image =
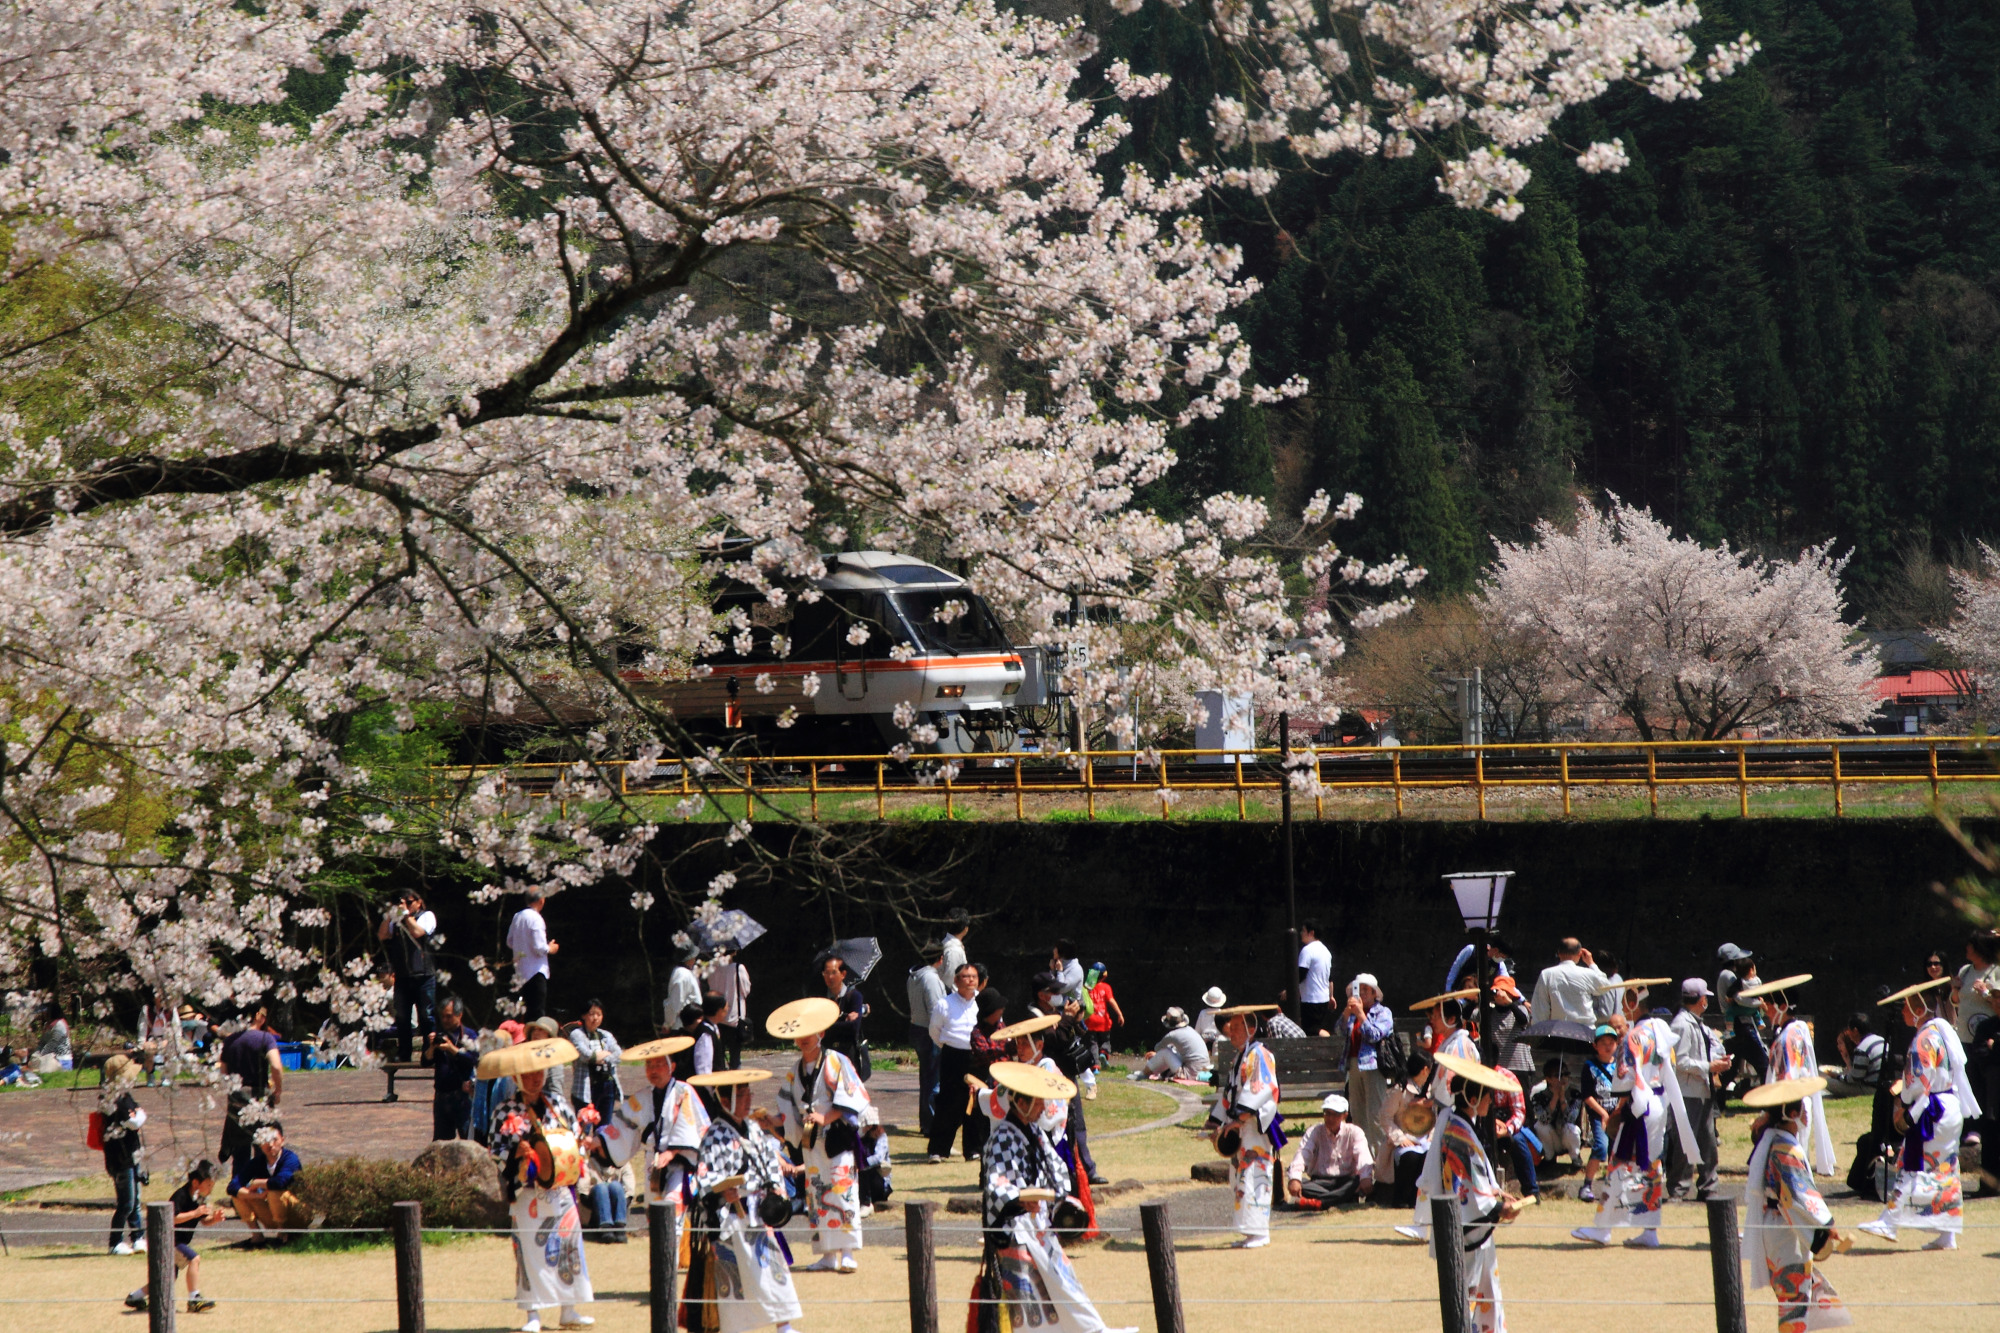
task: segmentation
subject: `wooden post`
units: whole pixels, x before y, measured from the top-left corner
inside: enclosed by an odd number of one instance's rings
[[[939,1317],[933,1228],[936,1202],[908,1202],[905,1207],[906,1247],[911,1333],[939,1333]]]
[[[1658,817],[1658,788],[1657,784],[1656,749],[1648,742],[1646,749],[1647,782],[1649,801],[1649,817]]]
[[[1153,1297],[1157,1333],[1185,1333],[1170,1217],[1166,1203],[1141,1203],[1140,1213]]]
[[[1839,744],[1835,743],[1830,746],[1832,766],[1831,780],[1834,804],[1834,812],[1837,818],[1844,816],[1844,808],[1840,749]]]
[[[149,1333],[175,1333],[175,1286],[174,1207],[169,1201],[146,1205],[148,1249],[147,1266],[149,1289]]]
[[[1707,1200],[1707,1208],[1717,1333],[1747,1333],[1747,1328],[1737,1215],[1737,1199],[1732,1195]]]
[[[651,1333],[677,1333],[677,1305],[676,1294],[678,1247],[675,1211],[670,1203],[649,1201],[647,1208],[650,1263],[650,1283]]]
[[[1739,744],[1738,753],[1739,817],[1747,818],[1749,813],[1747,766],[1747,746]]]
[[[1392,788],[1394,796],[1395,812],[1397,819],[1404,816],[1404,802],[1401,775],[1400,748],[1392,756]]]
[[[1432,1225],[1443,1333],[1471,1333],[1465,1253],[1462,1237],[1460,1206],[1456,1196],[1431,1200]]]
[[[398,1333],[425,1333],[426,1319],[424,1297],[421,1222],[421,1203],[413,1201],[399,1201],[392,1205],[396,1279]]]
[[[1572,814],[1569,763],[1569,750],[1565,748],[1559,751],[1559,777],[1563,807],[1563,814],[1566,818]]]

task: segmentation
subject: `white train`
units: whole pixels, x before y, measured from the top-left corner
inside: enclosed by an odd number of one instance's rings
[[[812,603],[795,597],[779,608],[751,590],[726,593],[716,602],[719,612],[741,611],[724,651],[701,661],[691,676],[672,680],[637,672],[627,676],[637,690],[667,704],[691,730],[751,736],[764,753],[875,754],[912,738],[893,719],[897,707],[906,703],[916,716],[912,728],[936,727],[937,739],[915,749],[953,754],[1011,750],[1024,712],[1047,703],[1039,652],[1015,650],[989,608],[964,579],[912,557],[884,551],[860,551],[833,556],[827,576],[815,581],[824,596]],[[791,727],[776,725],[788,709],[798,710]],[[805,693],[809,677],[817,677],[817,692]]]

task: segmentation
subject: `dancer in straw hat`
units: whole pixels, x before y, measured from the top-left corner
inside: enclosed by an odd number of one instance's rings
[[[1597,1194],[1597,1211],[1593,1226],[1575,1228],[1571,1236],[1600,1246],[1609,1244],[1614,1230],[1625,1227],[1639,1228],[1640,1234],[1625,1241],[1629,1248],[1655,1249],[1659,1246],[1658,1227],[1666,1190],[1665,1163],[1667,1120],[1670,1113],[1682,1148],[1691,1159],[1700,1152],[1672,1062],[1676,1040],[1670,1027],[1660,1019],[1644,1016],[1630,1025],[1619,1041],[1612,1089],[1621,1095],[1608,1127],[1612,1138],[1610,1171]],[[1664,981],[1652,979],[1600,987],[1599,994],[1643,988]]]
[[[667,1203],[675,1209],[677,1223],[683,1221],[693,1195],[692,1176],[699,1144],[710,1119],[693,1088],[674,1077],[674,1057],[692,1047],[693,1039],[682,1035],[651,1040],[622,1051],[621,1063],[643,1063],[647,1087],[617,1101],[598,1133],[613,1164],[621,1167],[643,1147],[648,1151],[643,1174],[647,1200]],[[677,1234],[686,1236],[686,1228],[677,1226]]]
[[[1074,1176],[1039,1126],[1048,1101],[1075,1098],[1076,1084],[1055,1071],[1019,1062],[998,1062],[991,1069],[996,1087],[1002,1090],[1007,1113],[991,1132],[981,1156],[981,1194],[985,1235],[981,1266],[973,1288],[970,1327],[974,1333],[1004,1333],[1028,1326],[1056,1333],[1101,1333],[1106,1327],[1069,1264],[1050,1219],[1054,1203],[1071,1195]]]
[[[753,1086],[771,1076],[765,1069],[742,1069],[694,1075],[688,1082],[712,1097],[713,1116],[701,1141],[695,1180],[698,1198],[694,1213],[698,1238],[691,1255],[683,1303],[683,1327],[691,1333],[743,1333],[773,1324],[779,1333],[788,1333],[802,1312],[789,1270],[788,1254],[772,1222],[781,1225],[791,1212],[783,1177],[801,1169],[791,1166],[779,1144],[757,1124],[751,1109]]]
[[[1068,1098],[1043,1098],[1044,1109],[1037,1125],[1069,1169],[1088,1222],[1081,1239],[1097,1238],[1096,1216],[1086,1171],[1081,1173],[1068,1131]],[[1011,1044],[1012,1061],[1041,1068],[1050,1073],[1066,1077],[1053,1059],[1043,1053],[1043,1034],[1060,1023],[1060,1015],[1045,1014],[1000,1028],[992,1034],[993,1041]],[[970,1073],[965,1078],[992,1125],[996,1125],[1010,1114],[1010,1099],[1003,1088],[987,1086]]]
[[[1427,1016],[1425,1047],[1434,1054],[1450,1054],[1456,1059],[1479,1064],[1477,1043],[1464,1025],[1465,1005],[1479,995],[1477,988],[1466,988],[1430,997],[1410,1006],[1410,1012],[1423,1013]],[[1397,1233],[1413,1240],[1428,1239],[1430,1223],[1429,1193],[1422,1182],[1430,1173],[1426,1172],[1419,1182],[1411,1222],[1395,1227]],[[1431,1087],[1434,1099],[1449,1106],[1452,1076],[1444,1066],[1434,1066],[1431,1076]]]
[[[1815,1079],[1820,1075],[1809,1025],[1794,1016],[1796,1006],[1789,992],[1812,981],[1812,974],[1798,974],[1740,989],[1737,999],[1761,1001],[1772,1032],[1765,1083]],[[1814,1092],[1806,1102],[1801,1123],[1814,1171],[1829,1175],[1837,1164],[1820,1092]],[[1765,1122],[1761,1119],[1753,1124],[1753,1137]]]
[[[1954,1029],[1939,1011],[1950,978],[1944,977],[1910,986],[1878,1002],[1883,1005],[1900,1004],[1905,1023],[1917,1030],[1907,1053],[1905,1075],[1891,1091],[1896,1098],[1895,1123],[1905,1134],[1894,1193],[1880,1217],[1861,1226],[1862,1230],[1893,1241],[1902,1226],[1937,1232],[1924,1249],[1953,1250],[1963,1226],[1960,1140],[1965,1124],[1983,1113],[1966,1074],[1964,1050]]]
[[[491,1123],[489,1149],[501,1164],[501,1179],[512,1222],[517,1282],[516,1304],[527,1313],[522,1333],[541,1333],[541,1309],[560,1306],[560,1326],[565,1329],[589,1327],[595,1320],[578,1312],[576,1306],[594,1299],[585,1258],[580,1220],[572,1188],[581,1177],[584,1157],[598,1139],[580,1130],[577,1117],[561,1094],[547,1087],[547,1070],[574,1061],[576,1048],[563,1038],[545,1038],[482,1055],[477,1071],[479,1078],[514,1077],[518,1093],[495,1107]]]
[[[1268,1245],[1276,1153],[1284,1144],[1279,1112],[1280,1093],[1274,1057],[1256,1038],[1258,1015],[1278,1010],[1275,1004],[1233,1006],[1216,1012],[1224,1034],[1237,1054],[1218,1080],[1218,1095],[1206,1125],[1218,1152],[1230,1159],[1230,1181],[1235,1199],[1234,1226],[1242,1235],[1235,1248],[1252,1249]]]
[[[1751,1158],[1745,1194],[1743,1258],[1749,1269],[1749,1289],[1771,1288],[1777,1300],[1779,1333],[1797,1333],[1848,1325],[1853,1321],[1829,1281],[1816,1269],[1815,1253],[1842,1244],[1832,1229],[1834,1218],[1816,1186],[1802,1138],[1807,1107],[1825,1089],[1825,1079],[1817,1076],[1772,1081],[1749,1090],[1742,1099],[1744,1105],[1762,1110],[1765,1127]]]
[[[772,1036],[793,1041],[800,1052],[778,1096],[784,1136],[801,1154],[813,1177],[811,1217],[814,1247],[820,1258],[804,1271],[856,1272],[862,1240],[857,1154],[860,1116],[872,1103],[855,1067],[841,1053],[825,1048],[821,1035],[839,1018],[839,1006],[830,999],[814,997],[791,1002],[773,1011],[766,1023]]]
[[[1505,1323],[1494,1238],[1497,1225],[1515,1220],[1524,1205],[1521,1199],[1504,1193],[1480,1140],[1475,1122],[1491,1112],[1493,1093],[1510,1085],[1501,1072],[1450,1052],[1438,1052],[1432,1085],[1433,1095],[1449,1112],[1449,1118],[1435,1128],[1427,1154],[1423,1180],[1425,1191],[1433,1197],[1456,1196],[1461,1208],[1468,1306],[1476,1333],[1504,1333]]]

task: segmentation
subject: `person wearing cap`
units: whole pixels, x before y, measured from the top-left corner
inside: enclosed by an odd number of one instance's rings
[[[1595,1202],[1597,1196],[1592,1183],[1608,1169],[1610,1153],[1609,1124],[1618,1099],[1613,1089],[1616,1080],[1616,1058],[1620,1034],[1611,1024],[1597,1024],[1593,1031],[1593,1052],[1584,1060],[1577,1092],[1583,1106],[1592,1147],[1578,1197],[1582,1202]]]
[[[1746,1091],[1743,1104],[1759,1110],[1767,1127],[1752,1154],[1744,1198],[1743,1259],[1748,1267],[1750,1291],[1770,1288],[1776,1297],[1779,1333],[1797,1333],[1848,1325],[1853,1321],[1830,1282],[1816,1267],[1815,1256],[1824,1235],[1831,1238],[1834,1218],[1817,1188],[1805,1146],[1802,1119],[1809,1098],[1820,1094],[1825,1081],[1814,1078],[1777,1080]]]
[[[1468,1311],[1476,1333],[1504,1333],[1505,1327],[1495,1236],[1498,1225],[1515,1220],[1523,1205],[1521,1199],[1505,1194],[1483,1146],[1475,1123],[1492,1112],[1492,1094],[1505,1085],[1499,1071],[1448,1052],[1439,1052],[1431,1084],[1433,1099],[1439,1103],[1440,1119],[1430,1138],[1419,1195],[1457,1198],[1461,1209]]]
[[[1905,1134],[1892,1199],[1877,1219],[1862,1224],[1861,1230],[1892,1241],[1903,1226],[1938,1233],[1924,1249],[1955,1250],[1958,1233],[1963,1230],[1963,1186],[1959,1159],[1960,1141],[1965,1125],[1983,1113],[1968,1079],[1963,1048],[1951,1023],[1939,1011],[1948,977],[1899,990],[1881,1004],[1900,1002],[1905,1023],[1916,1030],[1907,1057],[1895,1112],[1895,1127]]]
[[[538,1037],[523,1046],[506,1048],[481,1059],[488,1073],[507,1066],[516,1078],[516,1094],[494,1107],[488,1149],[501,1166],[501,1184],[511,1217],[517,1286],[516,1305],[527,1313],[521,1333],[541,1333],[541,1309],[558,1306],[563,1329],[589,1327],[595,1320],[578,1312],[577,1305],[595,1300],[585,1256],[580,1214],[558,1145],[574,1150],[577,1179],[581,1173],[582,1156],[600,1144],[564,1098],[549,1086],[548,1070],[571,1062],[575,1049],[561,1038]]]
[[[924,953],[924,961],[910,970],[906,983],[910,1040],[918,1058],[918,1132],[927,1136],[932,1129],[938,1088],[939,1059],[937,1045],[932,1039],[929,1028],[930,1016],[947,995],[947,986],[937,970],[944,956],[943,940],[931,942]]]
[[[694,1180],[698,1199],[694,1214],[698,1239],[691,1247],[682,1307],[687,1333],[741,1333],[775,1324],[778,1333],[788,1333],[802,1312],[780,1237],[764,1219],[764,1201],[772,1199],[771,1214],[781,1217],[790,1211],[784,1176],[802,1171],[787,1160],[780,1145],[759,1125],[752,1112],[753,1088],[770,1074],[755,1068],[697,1074],[689,1082],[707,1093],[712,1116],[702,1138]]]
[[[1725,943],[1717,949],[1717,961],[1721,966],[1713,992],[1720,1009],[1720,1020],[1731,1035],[1726,1046],[1731,1055],[1750,1066],[1756,1083],[1766,1082],[1768,1067],[1767,1045],[1761,1030],[1763,1015],[1761,1006],[1752,999],[1743,999],[1740,994],[1743,988],[1758,985],[1757,962],[1753,954],[1731,943]],[[1726,1085],[1719,1089],[1724,1101],[1734,1089]]]
[[[1287,1172],[1287,1193],[1301,1207],[1320,1208],[1366,1200],[1374,1186],[1374,1157],[1360,1128],[1348,1119],[1349,1100],[1336,1092],[1322,1100],[1322,1121],[1307,1132]]]
[[[1240,1005],[1218,1011],[1223,1033],[1237,1054],[1220,1076],[1217,1096],[1206,1127],[1211,1139],[1230,1159],[1230,1182],[1234,1197],[1234,1228],[1242,1235],[1234,1247],[1250,1249],[1268,1245],[1275,1154],[1284,1144],[1279,1111],[1281,1096],[1274,1058],[1255,1035],[1260,1014],[1277,1011],[1276,1005]]]
[[[1721,1036],[1703,1020],[1712,994],[1707,982],[1699,977],[1683,980],[1680,990],[1682,1006],[1671,1022],[1675,1072],[1700,1156],[1698,1177],[1693,1155],[1684,1151],[1677,1137],[1668,1142],[1669,1191],[1676,1197],[1684,1197],[1691,1189],[1696,1198],[1706,1200],[1716,1187],[1719,1164],[1719,1145],[1715,1095],[1716,1083],[1734,1062],[1723,1048]]]
[[[1003,1061],[990,1070],[1007,1112],[995,1125],[982,1153],[981,1200],[984,1242],[968,1327],[979,1333],[1002,1333],[1031,1326],[1054,1333],[1103,1333],[1106,1327],[1065,1256],[1051,1215],[1058,1200],[1074,1204],[1072,1172],[1040,1127],[1049,1099],[1077,1100],[1074,1082],[1043,1067]]]
[[[1665,1147],[1670,1116],[1683,1151],[1691,1158],[1699,1152],[1672,1062],[1675,1040],[1671,1027],[1660,1019],[1645,1016],[1620,1035],[1616,1049],[1612,1092],[1619,1098],[1608,1127],[1611,1138],[1610,1170],[1597,1195],[1597,1212],[1592,1226],[1575,1228],[1571,1236],[1598,1245],[1608,1245],[1615,1229],[1637,1228],[1640,1234],[1625,1241],[1628,1248],[1655,1249],[1659,1246],[1658,1228],[1665,1195]],[[1607,983],[1606,989],[1637,989],[1645,983]]]
[[[1372,1157],[1381,1157],[1386,1139],[1382,1124],[1383,1107],[1389,1092],[1389,1077],[1401,1078],[1403,1071],[1380,1069],[1379,1046],[1394,1033],[1394,1014],[1384,1005],[1380,985],[1373,973],[1362,972],[1349,983],[1345,1008],[1336,1023],[1344,1038],[1345,1094],[1352,1109],[1352,1116],[1368,1140]]]
[[[1129,1082],[1149,1078],[1196,1079],[1211,1068],[1210,1049],[1193,1029],[1184,1010],[1174,1006],[1167,1009],[1161,1018],[1163,1034],[1152,1052],[1127,1075]]]
[[[855,1067],[844,1055],[825,1046],[823,1035],[841,1016],[835,1001],[815,997],[780,1006],[767,1021],[767,1030],[775,1037],[792,1040],[799,1052],[778,1095],[785,1140],[799,1151],[813,1179],[809,1214],[817,1260],[804,1271],[856,1273],[862,1240],[858,1156],[860,1116],[872,1103]]]
[[[1820,1078],[1811,1030],[1806,1022],[1796,1017],[1791,990],[1813,981],[1812,974],[1800,974],[1740,988],[1738,1000],[1758,1000],[1773,1036],[1769,1047],[1765,1083]],[[1834,1149],[1820,1093],[1815,1091],[1806,1101],[1801,1122],[1815,1172],[1829,1175],[1835,1168]],[[1753,1123],[1753,1138],[1761,1126],[1762,1120]]]

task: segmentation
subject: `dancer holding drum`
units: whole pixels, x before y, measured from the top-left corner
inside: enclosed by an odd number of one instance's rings
[[[770,1077],[769,1070],[746,1068],[695,1075],[687,1082],[713,1095],[715,1112],[700,1143],[694,1213],[698,1238],[691,1256],[683,1305],[683,1327],[691,1333],[740,1333],[775,1324],[777,1333],[790,1333],[801,1312],[783,1243],[775,1232],[792,1214],[783,1176],[793,1171],[780,1146],[751,1116],[752,1086]]]
[[[840,1016],[839,1006],[829,998],[806,998],[779,1007],[767,1018],[767,1031],[774,1037],[795,1042],[800,1053],[778,1095],[784,1137],[800,1151],[813,1176],[811,1219],[814,1247],[820,1258],[804,1271],[857,1272],[862,1238],[857,1154],[860,1116],[872,1103],[854,1065],[841,1053],[825,1048],[821,1036]]]
[[[575,1060],[575,1047],[563,1038],[548,1038],[492,1051],[481,1057],[477,1072],[480,1078],[514,1077],[518,1093],[495,1107],[491,1123],[490,1151],[501,1162],[501,1178],[512,1221],[517,1280],[517,1305],[528,1314],[521,1333],[541,1333],[541,1309],[559,1306],[559,1324],[564,1329],[586,1328],[596,1321],[579,1313],[576,1306],[594,1299],[585,1259],[579,1214],[571,1187],[581,1178],[585,1153],[599,1142],[594,1136],[580,1135],[577,1117],[564,1098],[547,1087],[547,1069]]]

